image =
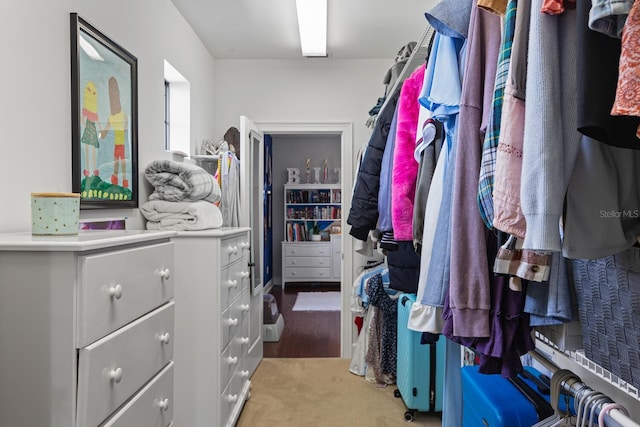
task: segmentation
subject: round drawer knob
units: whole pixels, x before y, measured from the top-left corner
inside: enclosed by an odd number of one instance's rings
[[[244,312],[249,311],[250,307],[248,304],[242,304],[240,307],[240,309]]]
[[[167,411],[169,408],[169,399],[165,398],[164,399],[160,399],[156,400],[156,404],[158,408],[162,409],[163,411]]]
[[[168,333],[163,333],[159,335],[158,338],[161,344],[165,345],[170,343],[170,334]]]
[[[230,365],[236,365],[238,362],[238,358],[236,357],[231,357],[231,356],[227,358],[227,363]]]
[[[238,319],[236,318],[228,319],[226,319],[225,323],[229,326],[237,326],[238,324]]]
[[[109,377],[112,382],[116,383],[120,383],[122,379],[123,374],[123,370],[120,368],[115,368],[117,369],[112,369],[109,373]]]
[[[250,273],[248,272],[242,271],[244,272],[240,272],[240,277],[244,279],[244,278],[248,278],[250,275]]]
[[[109,294],[112,298],[113,299],[119,299],[121,298],[123,293],[123,289],[121,285],[117,284],[118,285],[111,286],[109,289]]]
[[[243,338],[238,338],[238,342],[243,345],[249,343],[249,338],[247,337],[241,337]]]
[[[243,378],[248,378],[249,376],[249,371],[245,370],[241,370],[240,372],[240,376]]]
[[[236,280],[228,280],[227,282],[227,286],[230,288],[236,288],[238,284],[238,281]]]
[[[234,394],[230,394],[224,397],[228,403],[236,403],[238,399],[238,396]]]
[[[248,249],[250,245],[249,242],[242,242],[240,243],[239,244],[240,248],[243,249]]]
[[[171,275],[171,272],[169,268],[165,268],[160,271],[160,276],[163,280],[167,280],[170,279]]]

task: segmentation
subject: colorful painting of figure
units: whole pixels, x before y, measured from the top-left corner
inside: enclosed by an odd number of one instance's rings
[[[81,201],[132,201],[135,187],[133,174],[137,169],[134,164],[132,133],[132,121],[135,97],[132,67],[131,61],[91,32],[86,32],[81,29],[78,33],[77,61],[78,65],[79,121],[80,148],[78,153],[80,164],[73,173],[78,175],[80,186]]]

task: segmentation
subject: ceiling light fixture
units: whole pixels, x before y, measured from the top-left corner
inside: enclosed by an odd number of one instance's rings
[[[302,53],[303,56],[311,56],[318,57],[327,56],[326,44],[327,34],[327,0],[296,0],[296,6]]]

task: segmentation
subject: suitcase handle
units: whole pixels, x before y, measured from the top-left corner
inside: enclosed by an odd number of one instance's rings
[[[508,379],[533,405],[535,410],[538,415],[538,419],[542,420],[552,416],[554,411],[550,404],[540,395],[528,385],[525,381],[518,377]]]
[[[525,369],[524,370],[522,374],[522,375],[526,378],[530,380],[535,383],[538,390],[541,394],[548,395],[550,394],[550,388],[549,384],[547,384],[540,378],[535,375],[531,372]]]

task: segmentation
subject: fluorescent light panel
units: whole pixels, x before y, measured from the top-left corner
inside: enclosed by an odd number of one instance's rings
[[[303,56],[326,56],[327,22],[327,0],[296,0],[296,4],[301,45]]]

